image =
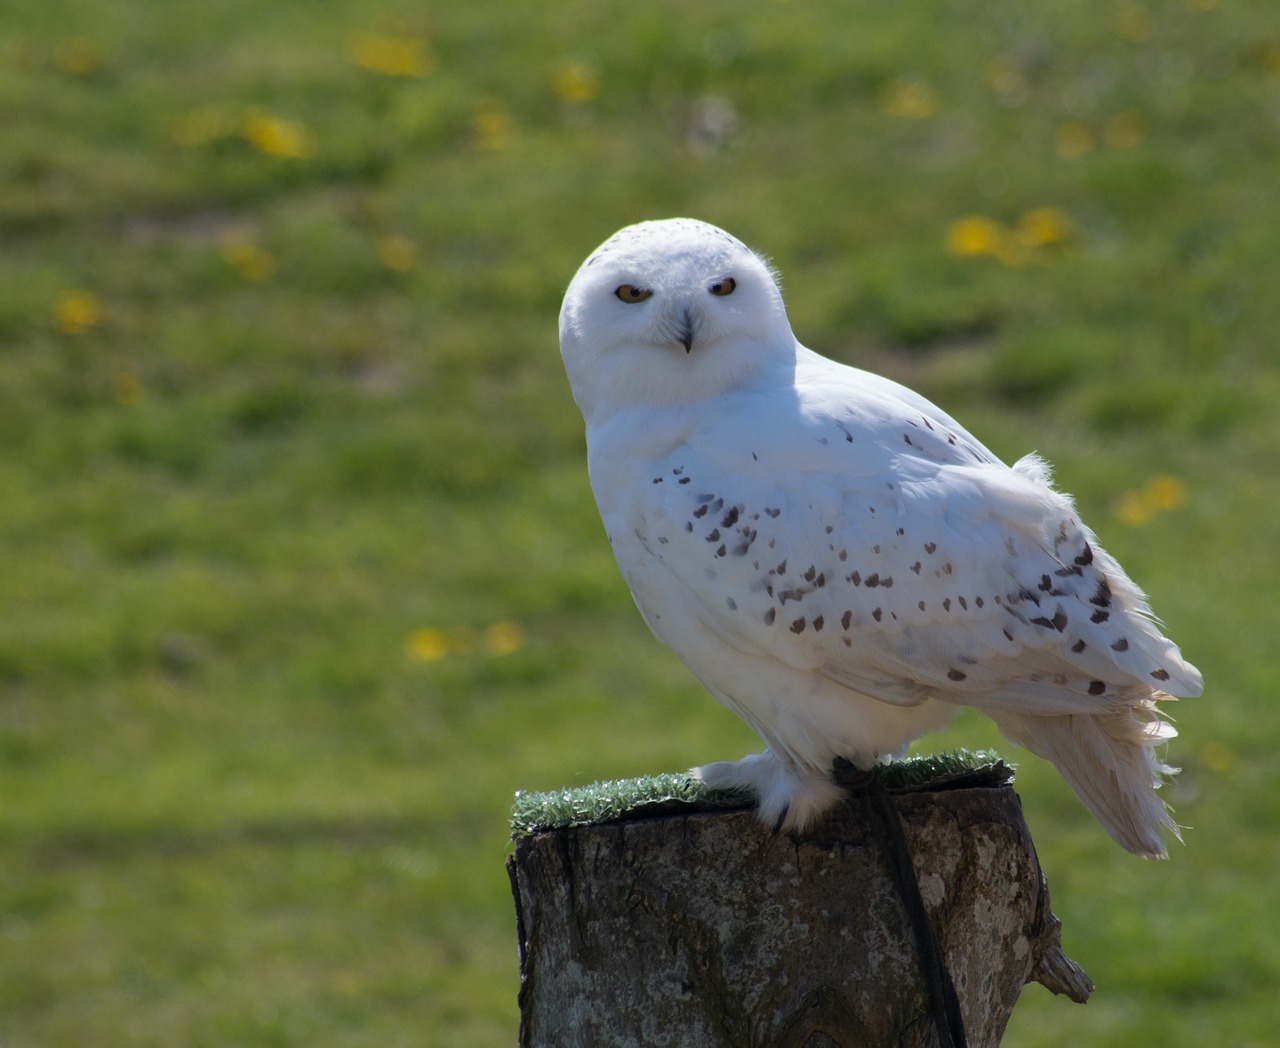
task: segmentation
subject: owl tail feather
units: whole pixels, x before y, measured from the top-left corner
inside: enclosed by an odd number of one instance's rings
[[[1177,733],[1162,719],[1150,697],[1118,710],[1097,714],[1074,714],[1046,716],[994,711],[990,714],[1007,738],[1053,763],[1095,818],[1119,845],[1143,858],[1168,858],[1161,827],[1167,828],[1181,841],[1179,830],[1167,806],[1155,793],[1166,777],[1177,772],[1157,759],[1152,749]]]

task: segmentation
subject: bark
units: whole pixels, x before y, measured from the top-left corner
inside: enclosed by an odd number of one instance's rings
[[[508,862],[516,903],[520,949],[520,1044],[526,1048],[689,1046],[700,1048],[875,1048],[937,1045],[937,1035],[901,896],[861,806],[849,803],[804,835],[774,834],[761,826],[750,809],[705,809],[693,804],[604,824],[566,828],[520,837]],[[1014,790],[1004,786],[899,793],[894,798],[920,888],[958,995],[971,1048],[997,1045],[1025,982],[1036,980],[1081,1002],[1092,988],[1086,975],[1061,951],[1058,922],[1049,909],[1047,888]]]

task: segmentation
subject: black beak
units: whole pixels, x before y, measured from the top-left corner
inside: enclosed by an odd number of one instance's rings
[[[686,310],[682,317],[682,322],[677,332],[678,341],[683,345],[687,353],[691,352],[694,336],[694,327],[693,318],[691,312]]]

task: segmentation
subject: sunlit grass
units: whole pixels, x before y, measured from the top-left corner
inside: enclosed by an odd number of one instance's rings
[[[516,943],[504,858],[515,790],[554,791],[738,757],[759,746],[646,632],[615,569],[587,487],[582,433],[554,345],[559,296],[586,252],[626,221],[688,213],[722,224],[774,258],[800,338],[832,356],[891,374],[937,399],[1008,459],[1037,449],[1206,675],[1207,696],[1177,705],[1172,800],[1187,831],[1168,864],[1144,864],[1115,849],[1051,770],[969,715],[919,750],[992,747],[1010,757],[1071,952],[1100,985],[1085,1009],[1028,989],[1006,1044],[1263,1044],[1274,1038],[1280,953],[1264,917],[1278,908],[1280,734],[1274,722],[1275,404],[1280,397],[1275,106],[1280,32],[1269,4],[1176,0],[961,11],[953,5],[507,5],[101,4],[16,0],[0,30],[0,542],[0,1040],[7,1045],[508,1045],[515,1035]]]

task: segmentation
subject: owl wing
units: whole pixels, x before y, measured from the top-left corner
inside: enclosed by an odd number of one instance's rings
[[[647,490],[628,522],[648,565],[697,606],[700,619],[736,650],[813,671],[856,692],[894,704],[914,704],[931,697],[994,709],[1041,713],[1096,712],[1156,691],[1188,696],[1200,693],[1200,675],[1160,633],[1141,593],[1081,522],[1068,498],[1050,487],[1045,466],[1032,456],[1009,469],[945,416],[879,394],[860,403],[822,395],[803,404],[739,403],[693,433],[641,480]]]

